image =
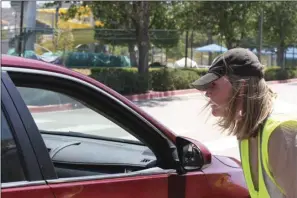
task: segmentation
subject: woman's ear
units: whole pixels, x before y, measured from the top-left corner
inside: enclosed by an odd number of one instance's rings
[[[240,80],[239,92],[237,100],[237,118],[235,119],[240,120],[241,120],[245,113],[243,112],[244,102],[244,98],[246,86],[246,81],[244,80]]]

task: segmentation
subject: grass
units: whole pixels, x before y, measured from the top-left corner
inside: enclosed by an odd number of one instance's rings
[[[89,69],[72,69],[72,70],[83,74],[88,76],[89,75],[91,74],[91,70]]]
[[[1,29],[1,40],[5,40],[8,39],[8,30],[5,30]]]

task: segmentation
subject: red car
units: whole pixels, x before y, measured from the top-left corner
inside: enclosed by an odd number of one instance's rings
[[[155,120],[126,98],[92,78],[62,67],[39,61],[10,56],[2,55],[1,92],[1,194],[2,198],[71,198],[119,198],[166,198],[215,198],[245,198],[249,196],[240,163],[233,158],[212,155],[208,149],[201,143],[189,138],[178,136]]]

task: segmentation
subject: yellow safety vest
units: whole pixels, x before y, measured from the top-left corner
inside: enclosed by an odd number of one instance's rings
[[[255,188],[252,179],[250,166],[249,153],[249,143],[248,139],[240,141],[240,152],[243,171],[245,176],[246,182],[251,198],[270,198],[271,196],[276,197],[280,197],[285,194],[282,188],[278,186],[276,182],[271,173],[270,168],[268,156],[268,145],[270,136],[275,129],[282,123],[291,123],[296,125],[297,121],[296,119],[289,119],[284,117],[274,116],[272,117],[268,117],[265,123],[263,128],[262,133],[259,133],[258,144],[258,185],[258,192]],[[278,188],[278,192],[273,191],[273,196],[268,186],[274,185]]]

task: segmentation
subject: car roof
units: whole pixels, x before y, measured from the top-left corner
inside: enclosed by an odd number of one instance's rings
[[[71,76],[77,78],[94,85],[105,91],[111,95],[118,99],[147,119],[151,121],[165,132],[170,139],[174,142],[175,142],[176,135],[168,128],[164,126],[164,125],[157,121],[132,102],[125,97],[118,93],[112,89],[90,77],[62,66],[52,64],[41,61],[26,58],[8,55],[2,54],[1,59],[1,67],[14,67],[28,69],[33,69],[46,71],[63,74]]]
[[[56,65],[49,63],[37,60],[26,58],[15,56],[10,55],[2,54],[1,59],[1,67],[3,66],[14,67],[16,66],[20,68],[25,68],[36,69],[47,70],[49,67],[54,69],[57,71],[61,71],[66,68],[61,67],[63,66]]]
[[[1,67],[15,67],[25,69],[31,69],[40,70],[57,73],[68,75],[82,80],[92,84],[100,88],[118,98],[119,94],[113,90],[98,81],[95,80],[89,77],[78,72],[72,70],[63,66],[61,66],[49,63],[42,61],[26,58],[16,56],[6,55],[2,55],[1,60]]]
[[[1,67],[15,67],[25,69],[32,69],[45,71],[63,74],[77,78],[92,84],[100,88],[114,96],[118,98],[122,96],[116,92],[98,81],[95,80],[85,75],[65,67],[37,60],[26,58],[15,56],[7,55],[3,55],[2,53],[1,62]]]

